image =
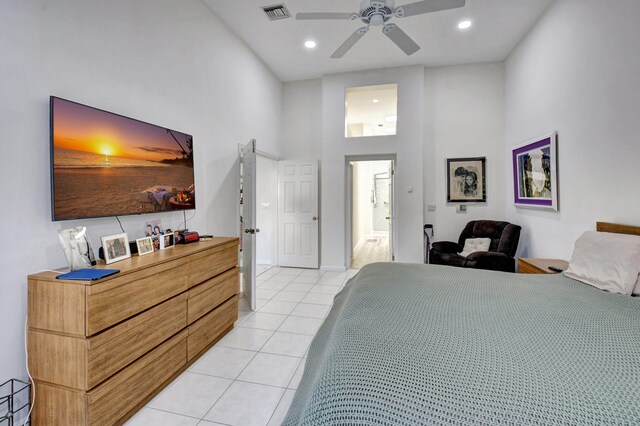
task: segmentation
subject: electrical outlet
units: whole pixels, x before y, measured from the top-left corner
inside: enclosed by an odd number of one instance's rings
[[[465,205],[458,205],[456,211],[458,213],[467,213],[467,206]]]
[[[431,204],[427,206],[428,211],[431,212],[435,212],[436,210],[436,205],[432,204]]]

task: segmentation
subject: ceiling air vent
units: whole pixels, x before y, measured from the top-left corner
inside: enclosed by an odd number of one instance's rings
[[[286,19],[291,16],[284,4],[276,4],[278,5],[267,6],[262,8],[269,20],[273,21],[277,20]]]

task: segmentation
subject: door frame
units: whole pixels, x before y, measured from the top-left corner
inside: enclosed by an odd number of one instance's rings
[[[256,204],[256,198],[255,194],[256,184],[256,140],[252,139],[246,144],[238,144],[238,187],[239,229],[240,251],[241,258],[240,269],[242,285],[242,294],[247,300],[251,311],[256,310],[256,278],[255,233],[253,230],[249,236],[246,230],[255,228]],[[253,159],[251,168],[244,167],[245,152],[250,153]],[[252,170],[250,179],[245,182],[246,174],[246,169]],[[248,215],[253,223],[245,224],[244,220]],[[247,189],[250,197],[247,197]],[[244,228],[248,226],[251,228]]]
[[[383,161],[391,161],[393,165],[394,175],[397,175],[397,154],[393,153],[389,154],[377,154],[351,155],[345,156],[345,197],[345,264],[348,270],[351,267],[352,253],[352,175],[350,167],[350,162]],[[397,243],[397,231],[396,220],[397,216],[396,187],[396,180],[394,176],[392,179],[393,191],[391,203],[392,203],[391,226],[393,231],[389,242],[392,259],[395,254]]]
[[[278,252],[279,248],[278,243],[279,222],[278,217],[279,212],[278,212],[280,200],[279,199],[279,190],[278,186],[279,178],[278,173],[276,173],[276,184],[275,191],[276,195],[275,214],[275,223],[272,224],[273,228],[275,231],[275,236],[272,236],[273,240],[274,240],[273,244],[275,245],[275,253],[271,253],[272,263],[271,267],[275,267],[279,266],[278,257]],[[280,161],[284,160],[279,156],[262,151],[256,149],[256,157],[261,157],[266,159],[271,160],[276,162],[276,169],[280,168],[278,165]],[[256,178],[259,178],[258,173],[258,169],[256,173]],[[258,210],[258,206],[256,204],[256,211]],[[256,225],[258,225],[257,220],[256,221]],[[256,192],[256,198],[257,196],[257,190]]]
[[[243,237],[242,209],[242,207],[238,198],[238,206],[236,227],[239,231],[240,249],[239,256],[241,256],[243,267],[247,257],[242,243]],[[253,179],[257,178],[257,157],[261,156],[278,162],[282,160],[281,157],[262,151],[257,149],[257,143],[255,139],[251,139],[248,143],[254,143],[253,149],[256,175]],[[256,269],[255,267],[251,269],[252,276],[250,281],[251,287],[249,304],[252,311],[255,310],[255,306],[256,276],[257,278]],[[238,143],[238,169],[236,185],[236,193],[239,197],[241,186],[241,162],[240,157],[243,149],[247,144]],[[256,198],[256,185],[254,185],[253,192],[253,198],[254,210],[257,211]],[[253,253],[251,254],[255,259],[255,251],[256,247],[255,240],[258,235],[254,235]],[[277,228],[278,224],[277,219],[275,224],[277,236]],[[257,217],[254,217],[254,222],[256,222]],[[257,223],[253,225],[257,227]],[[246,292],[242,295],[246,296]],[[277,246],[277,237],[276,244]]]

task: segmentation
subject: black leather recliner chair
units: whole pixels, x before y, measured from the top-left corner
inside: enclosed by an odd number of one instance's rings
[[[458,243],[446,241],[432,243],[429,260],[431,264],[435,264],[509,272],[515,272],[515,257],[520,235],[521,227],[507,222],[484,220],[470,221],[463,230],[459,238]],[[466,258],[458,254],[464,248],[465,240],[471,238],[491,238],[489,251],[472,253]]]

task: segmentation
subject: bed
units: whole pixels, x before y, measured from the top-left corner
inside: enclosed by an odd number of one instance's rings
[[[283,425],[343,425],[496,424],[640,425],[640,298],[606,292],[562,275],[519,275],[434,265],[385,263],[365,266],[337,296],[332,309],[311,345],[303,376]]]

